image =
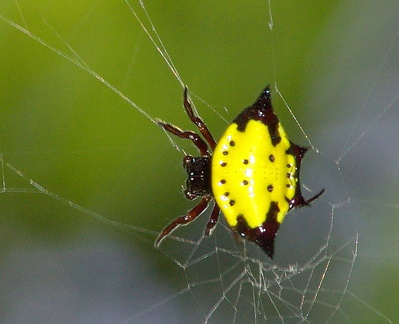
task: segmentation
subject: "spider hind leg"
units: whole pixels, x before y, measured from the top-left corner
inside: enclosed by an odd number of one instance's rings
[[[204,196],[198,204],[193,208],[185,215],[177,218],[173,221],[167,226],[166,226],[160,234],[155,242],[155,247],[159,247],[159,246],[163,239],[180,226],[185,225],[195,220],[198,216],[202,214],[207,207],[211,198],[211,196]]]
[[[212,211],[211,215],[206,227],[204,235],[209,237],[218,221],[220,212],[220,207],[215,203],[214,207]]]

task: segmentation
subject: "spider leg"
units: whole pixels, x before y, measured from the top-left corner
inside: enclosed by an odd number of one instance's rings
[[[198,195],[192,194],[189,190],[185,189],[184,188],[183,192],[185,196],[185,198],[189,200],[193,200],[198,197]]]
[[[211,232],[217,223],[219,218],[220,210],[219,206],[215,203],[214,207],[212,211],[211,216],[207,224],[205,232],[205,236],[209,236],[211,233]]]
[[[211,133],[206,125],[202,119],[194,113],[190,102],[188,99],[188,90],[187,86],[185,86],[184,93],[184,107],[190,119],[197,127],[200,132],[204,137],[213,151],[215,149],[216,143]]]
[[[199,203],[186,214],[186,215],[179,217],[172,222],[167,226],[166,226],[160,234],[155,242],[155,247],[159,247],[160,244],[163,239],[173,231],[177,228],[182,225],[185,225],[193,221],[207,208],[208,204],[212,197],[210,196],[204,196]]]
[[[158,124],[165,130],[181,138],[191,140],[196,147],[197,147],[200,152],[202,156],[209,156],[208,146],[207,145],[203,139],[197,134],[191,131],[184,131],[173,125],[166,123],[162,121],[157,121]]]

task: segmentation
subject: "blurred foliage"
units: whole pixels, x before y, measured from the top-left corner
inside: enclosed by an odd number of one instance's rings
[[[188,206],[180,194],[180,185],[184,179],[180,166],[181,154],[174,150],[161,130],[88,73],[4,22],[1,26],[1,66],[2,152],[5,158],[45,188],[111,219],[157,230],[169,219],[181,212]],[[190,89],[208,102],[228,120],[232,119],[239,111],[253,101],[263,87],[277,80],[287,96],[296,96],[302,87],[302,80],[298,72],[303,69],[311,43],[321,24],[334,8],[333,3],[321,8],[316,0],[304,6],[293,6],[288,3],[273,6],[273,34],[269,29],[268,7],[262,2],[247,3],[242,1],[226,4],[213,5],[209,2],[161,3],[146,1],[147,10],[179,72]],[[182,89],[124,2],[113,2],[100,6],[92,1],[79,1],[71,3],[41,1],[33,6],[31,2],[18,1],[22,16],[11,1],[6,9],[0,7],[2,15],[26,28],[52,47],[84,64],[115,86],[149,114],[188,128],[192,128],[181,107]],[[201,114],[218,137],[226,125],[211,109],[196,102]],[[64,223],[66,218],[62,212],[50,216],[52,223]],[[23,213],[19,216],[29,225],[29,219],[34,222],[37,217],[30,217]],[[144,22],[145,18],[139,6],[133,5]],[[223,107],[229,107],[228,116],[223,111]],[[302,109],[294,100],[296,110]],[[179,143],[191,151],[190,146]]]

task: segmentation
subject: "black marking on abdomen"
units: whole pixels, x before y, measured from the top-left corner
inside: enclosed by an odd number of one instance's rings
[[[268,85],[263,91],[255,103],[244,110],[234,119],[233,123],[237,123],[237,130],[241,132],[245,132],[246,126],[250,120],[254,120],[261,121],[268,129],[271,139],[273,146],[277,146],[281,141],[281,137],[278,131],[279,122],[278,118],[274,112],[272,107],[270,89]]]
[[[275,237],[279,228],[280,224],[277,220],[277,215],[280,210],[276,202],[272,201],[270,205],[268,213],[266,216],[266,220],[261,226],[254,228],[250,228],[243,214],[238,215],[237,218],[238,223],[233,229],[241,236],[246,239],[255,243],[265,251],[268,256],[272,259],[274,254],[274,245]]]

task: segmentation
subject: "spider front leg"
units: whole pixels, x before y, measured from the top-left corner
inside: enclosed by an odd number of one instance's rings
[[[197,147],[200,152],[202,156],[207,156],[209,155],[208,146],[202,138],[197,134],[191,131],[184,131],[177,127],[173,125],[166,123],[162,121],[158,120],[157,123],[165,130],[181,138],[191,140],[196,147]]]
[[[158,237],[156,241],[155,242],[155,247],[159,247],[160,244],[163,239],[173,231],[177,228],[182,225],[185,225],[193,221],[207,208],[208,204],[211,199],[211,196],[204,196],[198,204],[185,215],[177,218],[167,226],[164,229]]]
[[[204,137],[208,143],[213,152],[214,148],[215,150],[216,144],[216,143],[211,133],[205,123],[200,117],[195,114],[190,102],[188,99],[188,90],[187,85],[184,89],[184,107],[190,119],[197,127],[200,132]]]

